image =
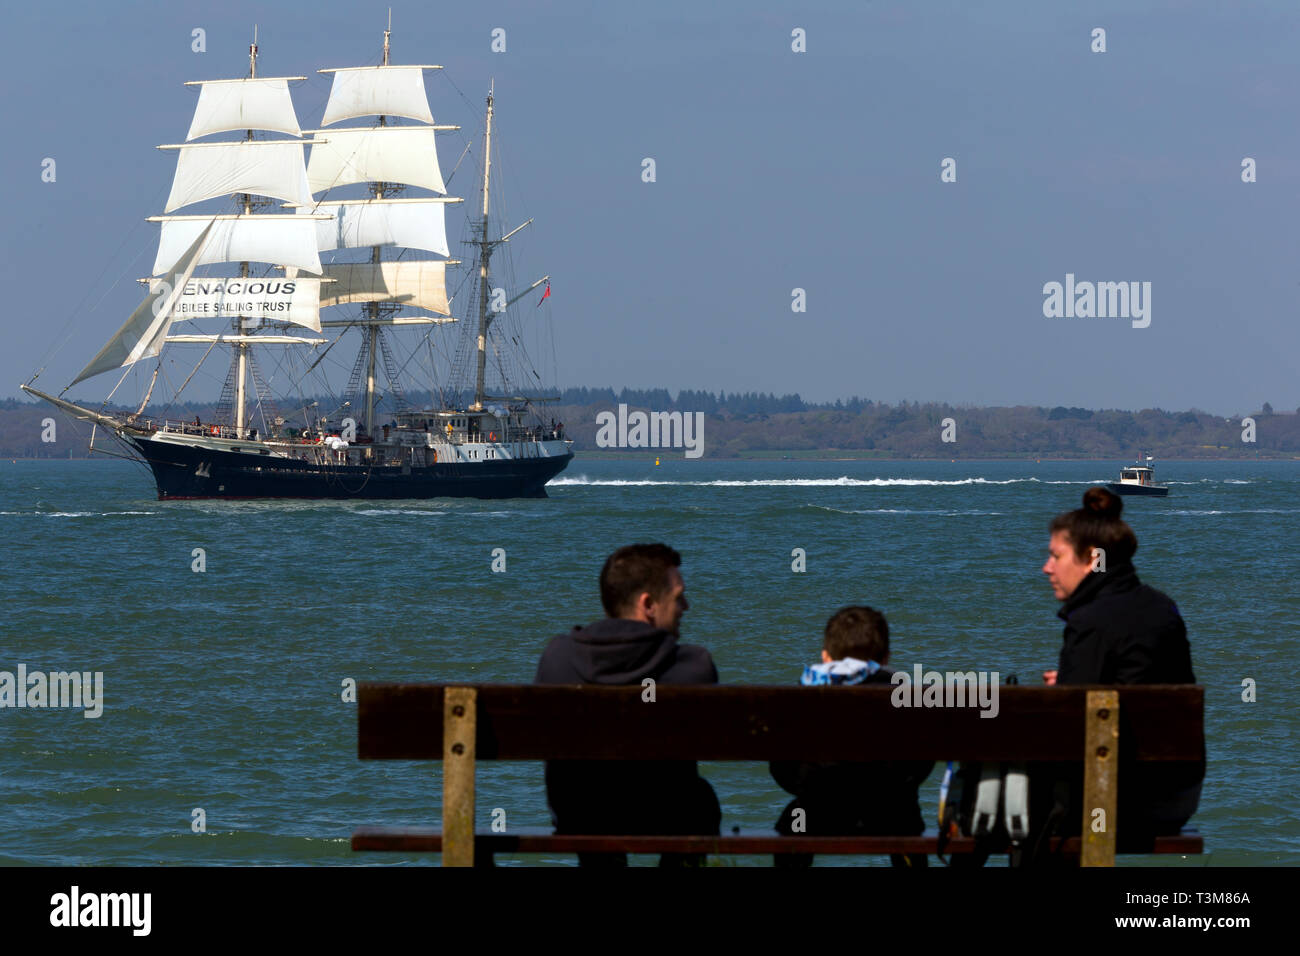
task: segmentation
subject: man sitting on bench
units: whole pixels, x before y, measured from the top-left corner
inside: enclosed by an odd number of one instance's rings
[[[704,646],[678,644],[680,618],[687,608],[678,552],[663,544],[637,544],[618,549],[606,560],[600,575],[600,597],[608,617],[552,638],[543,652],[534,683],[545,684],[641,685],[646,678],[665,684],[717,684],[717,670]],[[547,795],[557,834],[718,834],[721,817],[720,805],[710,785],[699,776],[695,761],[547,761],[545,774]],[[579,854],[579,865],[626,866],[626,854],[619,853]],[[663,854],[659,865],[700,864],[703,859],[693,855]]]

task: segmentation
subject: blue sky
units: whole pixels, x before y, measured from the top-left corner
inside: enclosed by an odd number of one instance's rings
[[[495,78],[511,220],[538,219],[515,250],[520,281],[550,272],[558,384],[799,392],[811,401],[851,396],[972,403],[1187,408],[1245,414],[1269,400],[1279,411],[1300,406],[1296,208],[1300,203],[1300,3],[708,3],[659,0],[652,4],[394,3],[393,61],[446,65],[428,84],[435,118],[473,128],[489,78]],[[182,141],[197,94],[182,81],[244,75],[252,24],[259,24],[262,75],[311,75],[293,94],[304,128],[317,124],[329,85],[315,70],[377,61],[387,5],[336,1],[233,3],[59,3],[8,10],[0,47],[7,197],[2,260],[7,292],[1,394],[10,395],[43,363],[42,384],[62,388],[136,306],[157,235],[143,217],[160,212],[175,161],[153,145]],[[1151,326],[1135,330],[1127,320],[1045,318],[1042,285],[1070,274],[1081,280],[1152,282]],[[444,169],[454,164],[462,139],[441,140]],[[97,397],[113,385],[107,375],[74,391]],[[957,183],[940,183],[940,162],[957,159]],[[41,183],[42,158],[57,159],[57,182]],[[1258,182],[1241,182],[1242,158],[1256,160]],[[494,27],[506,29],[507,52],[489,50]],[[791,52],[793,28],[806,29],[807,53]],[[657,182],[641,182],[642,158],[655,158]],[[807,312],[790,311],[793,288],[806,289]],[[1106,53],[1090,51],[1093,28],[1106,29]],[[193,28],[206,29],[207,52],[191,52]],[[472,200],[467,176],[450,191]]]

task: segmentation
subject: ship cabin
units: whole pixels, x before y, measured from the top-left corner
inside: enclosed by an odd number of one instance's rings
[[[1154,477],[1153,467],[1137,465],[1122,469],[1119,482],[1126,484],[1149,486],[1154,484],[1153,475]]]
[[[540,442],[562,438],[557,429],[525,425],[517,412],[502,409],[466,410],[421,410],[398,413],[394,418],[398,431],[426,433],[451,445],[490,443]]]

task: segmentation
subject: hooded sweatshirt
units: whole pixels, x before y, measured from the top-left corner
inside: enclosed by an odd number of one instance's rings
[[[720,807],[710,785],[699,777],[695,761],[548,761],[546,768],[547,793],[557,833],[718,833]],[[676,635],[645,623],[628,619],[608,618],[551,638],[542,655],[534,682],[541,684],[639,685],[647,677],[659,684],[717,684],[717,671],[709,652],[701,646],[678,644]]]
[[[554,636],[544,650],[534,683],[622,685],[639,684],[647,677],[664,684],[717,684],[717,673],[709,652],[699,645],[680,645],[673,634],[639,621],[617,618],[605,618],[585,627],[575,627],[571,632]]]

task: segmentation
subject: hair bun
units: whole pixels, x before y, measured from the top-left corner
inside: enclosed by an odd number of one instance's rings
[[[1105,520],[1119,520],[1122,512],[1123,503],[1120,497],[1107,489],[1099,486],[1092,486],[1085,491],[1083,497],[1083,509]]]

